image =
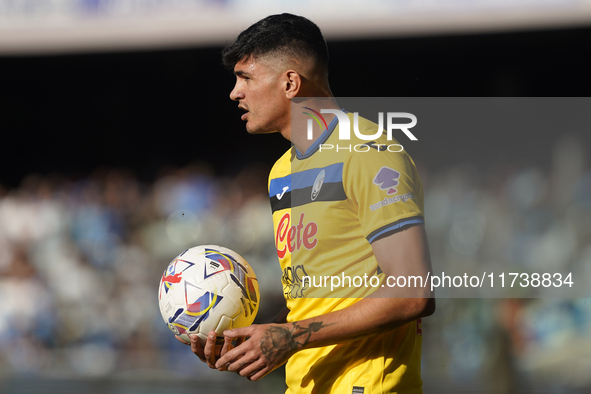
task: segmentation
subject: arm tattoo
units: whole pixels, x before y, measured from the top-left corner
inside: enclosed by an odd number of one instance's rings
[[[272,326],[266,330],[265,335],[261,341],[261,350],[266,358],[273,363],[279,361],[284,360],[290,352],[309,343],[311,334],[333,324],[323,324],[323,322],[314,322],[305,327],[301,326],[294,322],[291,331],[289,328]],[[303,340],[297,341],[297,337],[302,337]],[[297,334],[293,332],[298,331]]]

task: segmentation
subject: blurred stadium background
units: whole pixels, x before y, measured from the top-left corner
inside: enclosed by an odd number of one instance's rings
[[[258,383],[246,383],[234,375],[208,370],[187,348],[175,341],[158,314],[155,291],[163,268],[186,246],[209,243],[226,245],[242,254],[255,267],[263,294],[259,322],[267,322],[281,306],[282,297],[266,192],[266,175],[275,159],[290,145],[279,136],[247,136],[235,105],[227,97],[235,81],[221,66],[219,51],[247,26],[266,15],[286,11],[305,15],[320,25],[329,41],[331,86],[336,96],[360,97],[499,96],[589,96],[591,82],[591,1],[584,0],[458,1],[299,1],[297,6],[273,0],[0,0],[0,393],[180,393],[283,392],[281,369]],[[591,268],[591,130],[576,128],[543,135],[524,130],[525,149],[507,150],[508,132],[499,129],[495,143],[480,144],[474,154],[476,135],[450,135],[445,145],[417,145],[412,152],[425,183],[428,230],[434,264],[462,259],[477,264],[508,260],[516,265],[544,257],[562,268],[583,271]],[[439,299],[437,313],[424,321],[424,379],[426,393],[582,393],[591,391],[591,299]],[[452,146],[472,154],[444,157],[441,151]],[[471,220],[466,212],[478,212],[478,220]]]

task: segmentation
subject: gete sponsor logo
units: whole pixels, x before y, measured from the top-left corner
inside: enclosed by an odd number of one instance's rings
[[[301,213],[298,224],[291,226],[291,213],[286,213],[281,218],[277,227],[276,234],[276,246],[279,259],[284,257],[289,249],[290,254],[299,249],[303,246],[307,249],[313,249],[317,244],[317,239],[315,238],[318,232],[318,225],[313,221],[304,224],[304,219],[305,213]]]

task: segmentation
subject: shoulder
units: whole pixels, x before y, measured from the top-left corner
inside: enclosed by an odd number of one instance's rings
[[[285,177],[291,174],[291,163],[292,159],[295,149],[292,147],[285,152],[275,163],[272,168],[270,172],[268,182],[270,188],[271,180]]]
[[[388,139],[385,131],[378,132],[380,126],[364,118],[359,117],[358,122],[358,130],[361,135],[375,137],[362,139],[357,135],[351,135],[351,153],[348,158],[347,163],[348,170],[360,171],[364,172],[368,171],[372,172],[385,166],[394,168],[402,172],[411,173],[415,171],[415,165],[410,156],[401,144],[395,139]]]
[[[271,174],[280,172],[284,172],[290,167],[292,159],[292,157],[294,153],[294,149],[293,147],[288,150],[276,161],[271,170]]]

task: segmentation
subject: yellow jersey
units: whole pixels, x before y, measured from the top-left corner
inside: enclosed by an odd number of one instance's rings
[[[276,248],[283,273],[282,281],[286,303],[289,309],[288,322],[298,321],[346,308],[376,289],[367,283],[367,278],[383,276],[372,251],[371,242],[388,235],[407,224],[424,223],[423,186],[412,159],[395,140],[387,140],[385,132],[374,141],[365,141],[353,136],[347,141],[338,140],[337,117],[327,129],[304,154],[293,147],[276,162],[269,176],[269,193],[273,214]],[[337,393],[341,394],[422,393],[422,381],[420,376],[421,334],[420,320],[392,330],[336,345],[307,349],[296,352],[288,361],[286,368],[287,393]],[[358,126],[362,134],[374,134],[378,125],[359,117]],[[334,288],[323,278],[351,278],[345,286]],[[352,123],[354,115],[348,114]]]

